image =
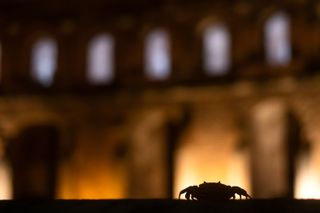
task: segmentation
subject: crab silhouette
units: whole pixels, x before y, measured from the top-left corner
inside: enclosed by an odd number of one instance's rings
[[[231,186],[223,184],[219,181],[218,183],[210,182],[205,182],[199,185],[190,186],[180,191],[179,195],[179,199],[182,194],[186,193],[184,197],[188,200],[192,199],[193,200],[208,200],[210,201],[215,200],[226,200],[235,199],[237,193],[240,197],[241,200],[243,195],[246,199],[251,199],[251,196],[243,189],[237,186]]]

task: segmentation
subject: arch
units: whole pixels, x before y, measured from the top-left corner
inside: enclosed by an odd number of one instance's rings
[[[291,59],[290,31],[290,22],[289,18],[285,13],[281,12],[276,12],[270,17],[266,20],[264,27],[264,40],[266,59],[268,63],[273,66],[285,66],[289,64]]]
[[[174,166],[175,171],[174,184],[174,194],[178,195],[180,190],[192,185],[203,183],[203,181],[217,180],[223,183],[232,183],[242,187],[247,190],[251,195],[249,178],[250,174],[248,166],[249,162],[249,157],[248,153],[245,149],[241,150],[237,148],[241,142],[241,133],[238,128],[238,122],[235,117],[231,118],[229,113],[221,108],[219,109],[210,104],[205,107],[201,107],[201,110],[195,110],[190,112],[190,117],[187,125],[183,132],[180,133],[179,140],[175,147]]]
[[[226,27],[226,26],[220,23],[212,24],[207,26],[203,32],[203,54],[204,58],[203,59],[204,64],[203,64],[205,72],[210,75],[221,75],[226,74],[230,67],[230,36],[229,32]]]
[[[112,36],[108,34],[101,34],[96,36],[90,41],[88,50],[87,59],[87,78],[90,83],[95,85],[109,83],[114,77],[114,40]]]
[[[170,49],[170,45],[169,36],[165,29],[158,28],[150,32],[147,36],[145,40],[145,50],[144,54],[145,58],[145,69],[146,75],[149,79],[158,80],[162,80],[168,78],[170,74],[171,68]]]
[[[57,67],[57,62],[58,50],[56,42],[53,38],[49,37],[44,37],[39,39],[33,44],[31,56],[31,72],[32,78],[43,86],[48,87],[53,83],[54,77]]]

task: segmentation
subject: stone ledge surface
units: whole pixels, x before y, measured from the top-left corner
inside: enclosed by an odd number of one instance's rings
[[[233,212],[237,213],[242,212],[248,213],[257,212],[282,212],[280,213],[289,212],[301,212],[305,213],[320,212],[320,200],[306,200],[284,199],[264,199],[242,200],[236,200],[213,202],[207,202],[164,199],[122,199],[118,200],[6,200],[0,201],[0,213],[10,212],[11,213],[28,212],[37,213],[35,212],[48,213],[60,213],[64,212],[71,213],[145,213],[197,213],[208,212],[212,213],[225,212]]]

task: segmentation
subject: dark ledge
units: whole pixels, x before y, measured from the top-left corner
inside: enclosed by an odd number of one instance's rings
[[[69,213],[149,213],[201,213],[206,212],[210,213],[225,212],[233,212],[238,213],[243,212],[247,213],[256,212],[301,212],[305,213],[314,212],[320,212],[320,200],[305,200],[283,199],[262,199],[244,200],[209,202],[190,201],[182,200],[149,199],[148,199],[126,199],[122,200],[28,200],[8,200],[0,201],[0,212],[3,213],[7,212],[14,213],[23,212],[56,213],[60,213],[64,212]]]

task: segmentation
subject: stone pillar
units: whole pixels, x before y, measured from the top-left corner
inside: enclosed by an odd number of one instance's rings
[[[286,140],[286,108],[283,103],[277,100],[267,100],[261,103],[260,103],[254,107],[252,119],[252,143],[251,158],[252,180],[252,184],[253,196],[256,198],[286,197],[289,189],[288,182],[288,169]]]
[[[167,149],[165,133],[164,117],[163,113],[156,111],[141,113],[136,121],[133,130],[130,159],[129,192],[129,196],[132,198],[166,198],[168,193],[167,166]]]

